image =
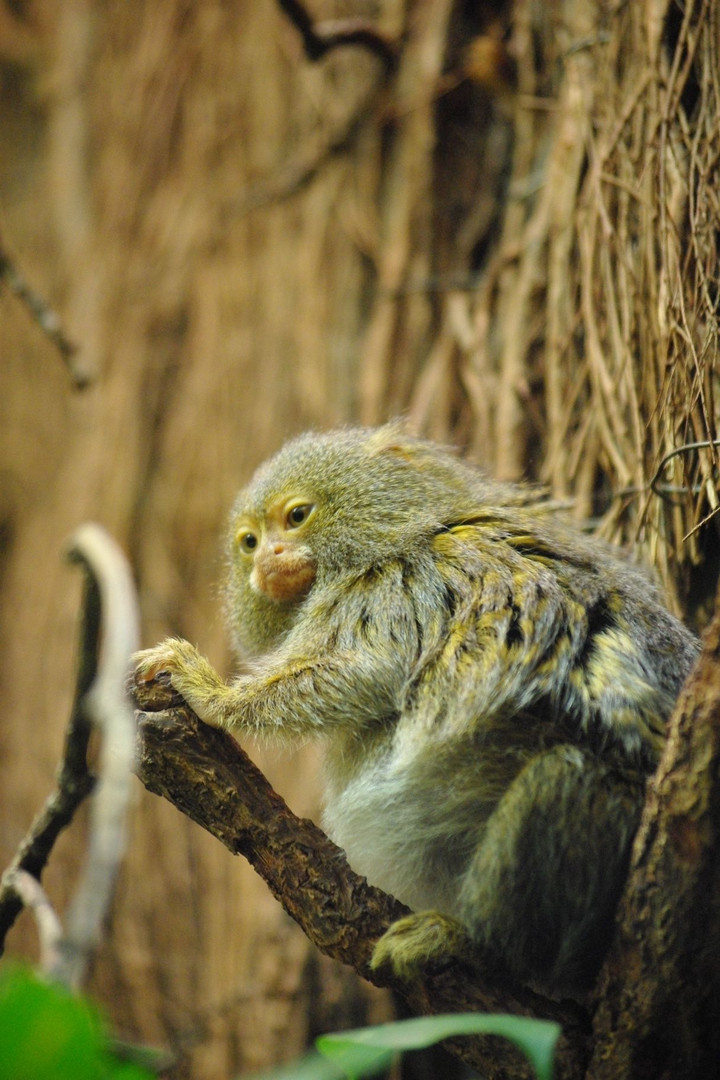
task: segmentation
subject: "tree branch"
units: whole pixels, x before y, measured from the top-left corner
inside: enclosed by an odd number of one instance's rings
[[[353,144],[370,114],[377,95],[377,85],[373,84],[368,91],[360,95],[360,99],[352,104],[345,115],[338,121],[334,122],[329,132],[323,131],[280,165],[268,176],[249,185],[247,189],[220,207],[218,218],[218,234],[225,235],[229,222],[267,205],[284,201],[305,189],[315,178],[326,163],[331,159],[346,152]]]
[[[354,967],[364,977],[380,985],[388,984],[368,967],[374,943],[395,919],[406,913],[404,906],[351,871],[343,852],[311,821],[296,817],[230,735],[202,724],[169,687],[155,683],[135,688],[137,700],[144,710],[139,715],[138,775],[148,790],[164,797],[218,839],[233,853],[244,855],[268,884],[269,888],[314,944],[328,955]],[[556,1004],[520,987],[495,987],[484,983],[474,968],[449,964],[410,988],[393,984],[416,1011],[424,1013],[469,1011],[508,1012],[555,1020],[564,1028],[558,1051],[557,1077],[567,1079],[583,1075],[589,1025],[585,1012],[570,1003]],[[491,1039],[472,1039],[452,1048],[488,1077],[530,1077],[527,1063],[511,1045]]]

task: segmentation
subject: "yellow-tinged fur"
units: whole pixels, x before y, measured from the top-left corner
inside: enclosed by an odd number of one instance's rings
[[[236,503],[229,531],[228,619],[238,649],[254,659],[249,671],[226,685],[191,645],[172,639],[138,656],[138,678],[169,672],[173,685],[203,720],[219,727],[324,739],[327,765],[325,824],[357,870],[419,912],[392,928],[376,947],[375,964],[390,965],[404,978],[443,953],[466,952],[468,938],[482,958],[550,989],[582,988],[592,980],[606,948],[649,773],[657,761],[667,716],[698,649],[693,637],[665,610],[646,577],[611,550],[568,526],[521,488],[493,484],[437,446],[407,437],[392,426],[302,436],[264,465]]]

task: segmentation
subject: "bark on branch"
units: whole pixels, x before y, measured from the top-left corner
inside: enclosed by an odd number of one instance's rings
[[[164,797],[218,839],[233,853],[245,855],[276,897],[319,950],[355,968],[364,977],[380,985],[387,984],[368,968],[373,945],[387,927],[407,910],[393,898],[371,886],[349,868],[344,853],[312,822],[295,816],[231,736],[202,724],[179,698],[157,683],[142,690],[137,773],[148,790]],[[505,1012],[555,1020],[563,1027],[557,1058],[557,1080],[582,1077],[588,1052],[589,1020],[583,1011],[570,1003],[556,1004],[520,987],[497,987],[484,983],[476,971],[453,964],[428,974],[421,983],[410,988],[395,985],[416,1012],[426,1013],[470,1011]],[[518,1051],[502,1040],[489,1039],[462,1040],[452,1048],[489,1078],[531,1077],[529,1067]]]

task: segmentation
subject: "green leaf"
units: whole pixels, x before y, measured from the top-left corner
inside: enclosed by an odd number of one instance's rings
[[[464,1013],[415,1018],[364,1029],[321,1036],[316,1041],[318,1050],[344,1069],[349,1077],[368,1075],[387,1066],[394,1053],[405,1050],[424,1048],[447,1038],[464,1035],[500,1035],[510,1040],[528,1057],[540,1080],[552,1080],[554,1049],[561,1029],[557,1024],[532,1018],[495,1014]]]
[[[9,966],[0,973],[0,1080],[148,1080],[151,1074],[133,1064],[119,1062],[109,1053],[106,1037],[97,1013],[88,1002],[71,994],[65,988],[44,981],[30,971],[19,967]]]

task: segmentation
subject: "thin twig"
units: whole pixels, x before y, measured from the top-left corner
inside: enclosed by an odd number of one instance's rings
[[[58,773],[56,789],[49,797],[21,843],[0,884],[0,954],[3,950],[6,936],[20,912],[22,904],[15,889],[6,888],[6,876],[17,870],[26,871],[39,881],[59,833],[72,821],[79,806],[92,790],[96,780],[87,766],[87,752],[91,729],[83,704],[84,698],[96,675],[100,617],[100,601],[97,584],[92,578],[86,577],[82,607],[78,667],[73,705],[65,737],[63,756]]]
[[[679,455],[683,455],[695,450],[712,448],[720,446],[720,440],[703,440],[685,444],[670,451],[661,460],[649,485],[650,489],[664,500],[671,494],[697,494],[704,489],[704,485],[698,485],[691,488],[685,485],[678,485],[672,486],[659,484],[659,480],[669,461]]]
[[[62,327],[58,315],[27,281],[9,256],[0,241],[0,282],[4,281],[10,290],[25,306],[38,326],[59,351],[72,377],[74,385],[79,389],[85,388],[91,380],[88,374],[76,362],[77,346],[69,340]]]
[[[391,70],[396,62],[397,54],[394,44],[377,29],[374,25],[363,19],[348,19],[328,20],[318,23],[314,22],[301,0],[278,0],[278,4],[301,35],[305,52],[309,60],[314,62],[322,58],[326,53],[335,48],[345,46],[354,46],[363,48],[373,53],[382,60],[387,71]]]

